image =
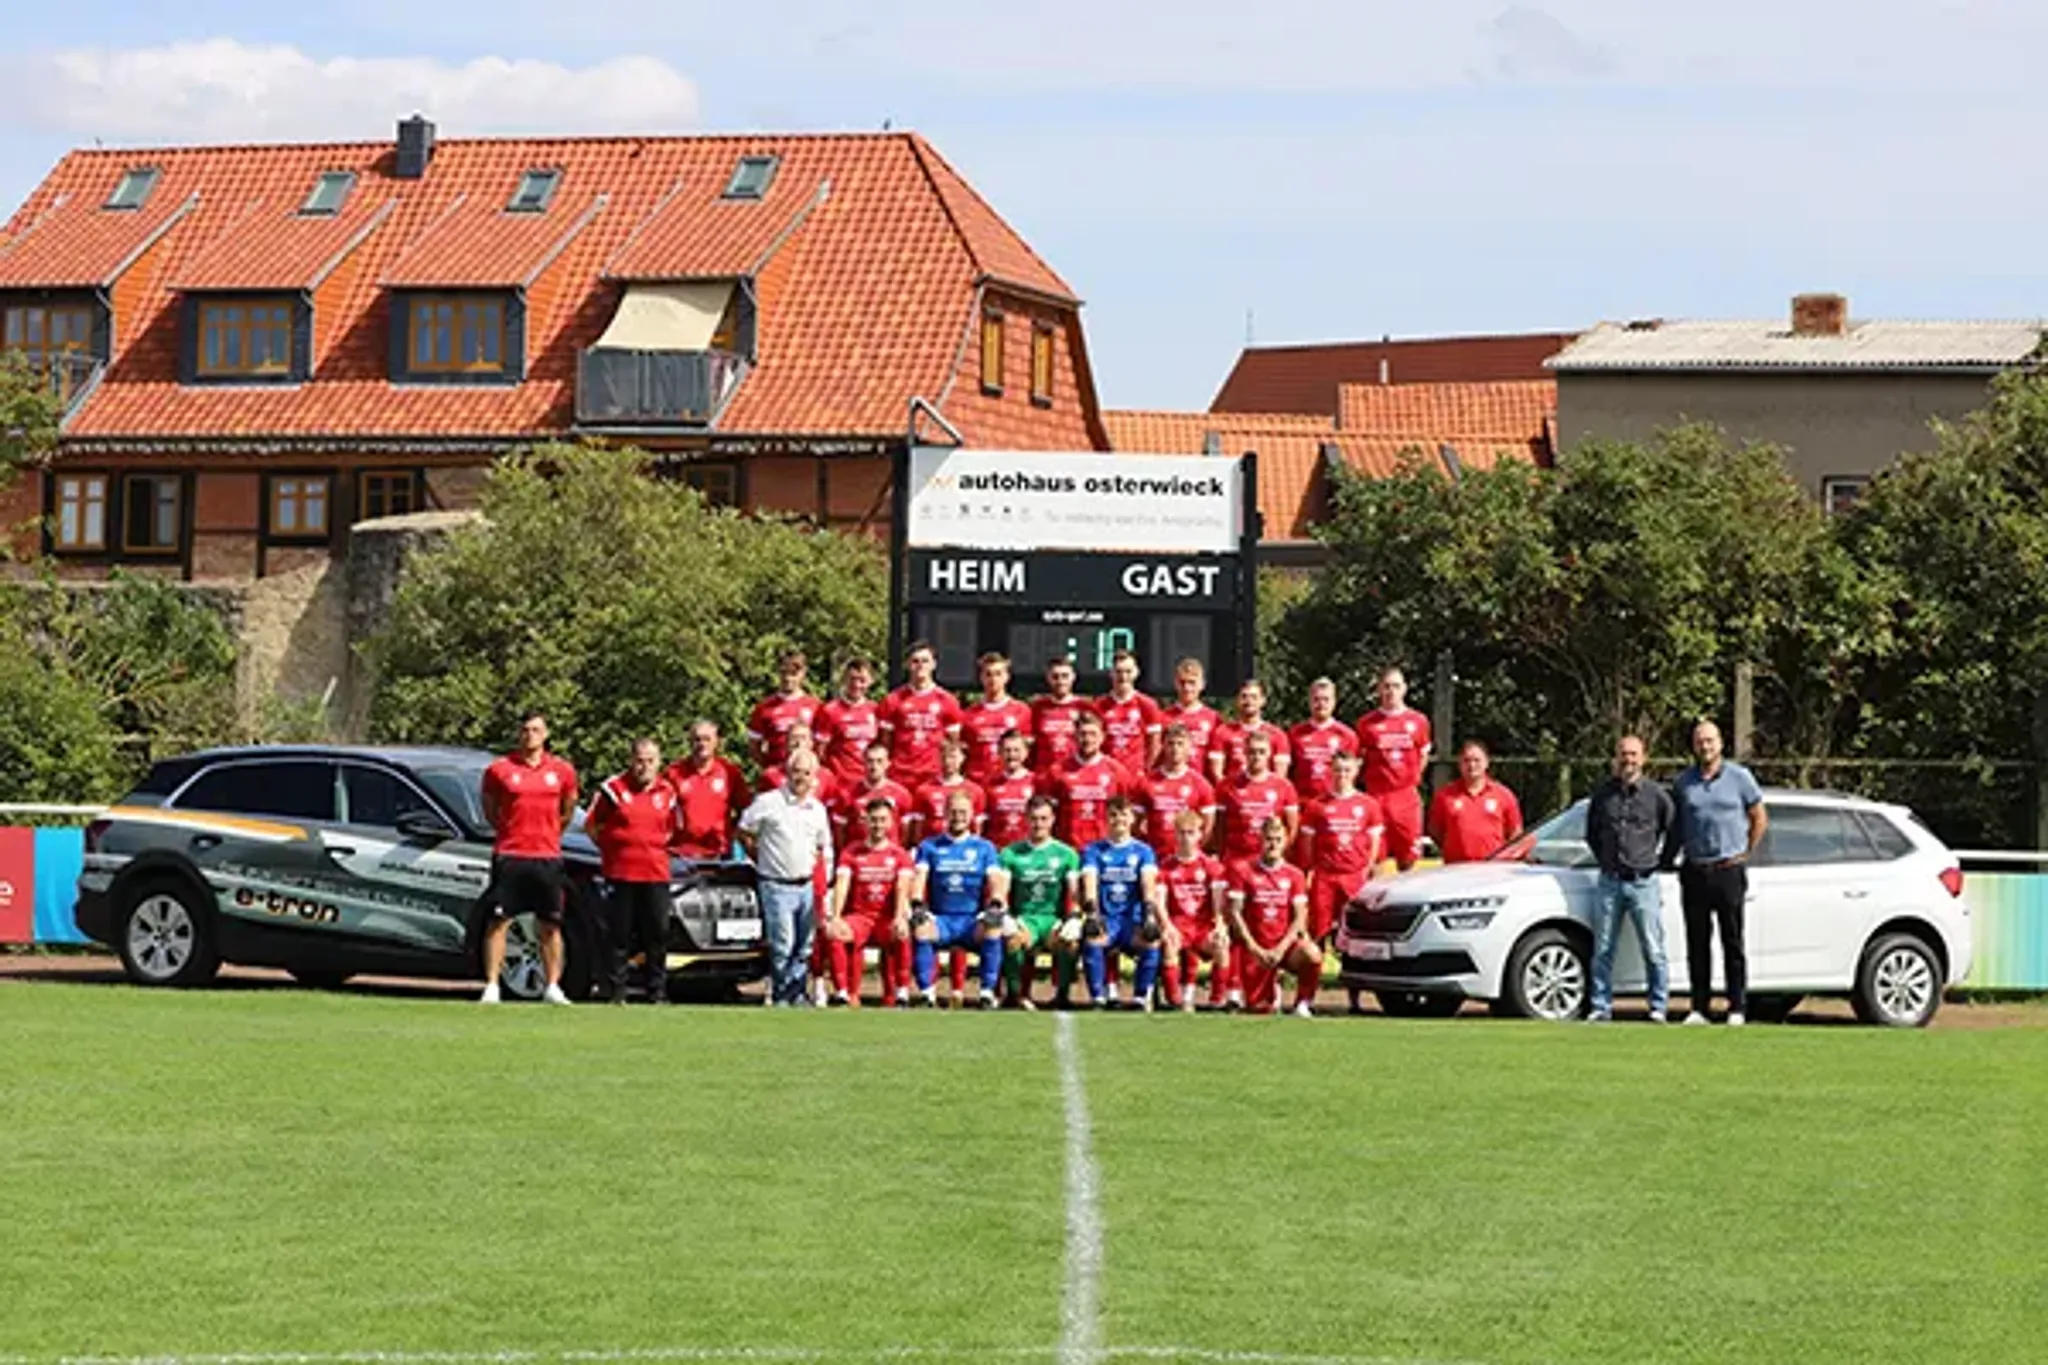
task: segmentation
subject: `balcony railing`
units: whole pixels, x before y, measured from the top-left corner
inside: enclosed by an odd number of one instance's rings
[[[578,422],[595,425],[706,425],[712,421],[745,372],[744,357],[719,350],[668,352],[592,347],[580,355],[576,406]]]

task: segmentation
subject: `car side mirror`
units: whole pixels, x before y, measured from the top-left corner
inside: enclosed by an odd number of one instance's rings
[[[456,831],[444,820],[433,812],[415,810],[406,812],[398,817],[395,828],[407,841],[431,844],[445,841],[455,837]]]

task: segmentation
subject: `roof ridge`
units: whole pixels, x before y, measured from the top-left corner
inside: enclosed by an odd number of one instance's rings
[[[919,136],[910,130],[871,131],[865,130],[725,130],[687,133],[521,134],[446,136],[436,133],[436,151],[452,146],[494,146],[525,144],[574,144],[781,141],[885,141]],[[71,148],[65,158],[111,160],[150,155],[213,154],[258,151],[386,151],[395,148],[395,139],[295,139],[272,142],[252,141],[212,143],[165,143]]]
[[[948,190],[933,172],[933,165],[943,169],[950,181],[1007,233],[1017,248],[1071,301],[1075,296],[1072,287],[1029,243],[1019,231],[976,190],[966,177],[920,134],[912,132],[907,136],[922,169],[948,220],[979,275],[1037,293],[1045,293],[1043,286],[1021,279],[1015,279],[995,269],[982,258],[950,202]]]

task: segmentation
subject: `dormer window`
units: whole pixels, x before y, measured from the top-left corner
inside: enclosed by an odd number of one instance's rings
[[[723,195],[729,199],[761,199],[773,181],[780,159],[773,155],[755,155],[742,157],[735,168]]]
[[[281,297],[254,297],[203,301],[198,307],[198,333],[197,374],[206,379],[256,378],[275,379],[290,377],[293,367],[292,300]]]
[[[546,209],[560,183],[562,172],[558,169],[532,169],[523,173],[507,206],[507,212],[538,213]]]
[[[299,212],[307,216],[331,216],[337,213],[346,201],[356,182],[356,173],[347,171],[331,171],[321,173]]]
[[[156,167],[142,167],[125,170],[104,206],[107,210],[138,210],[149,197],[160,178],[160,170]]]

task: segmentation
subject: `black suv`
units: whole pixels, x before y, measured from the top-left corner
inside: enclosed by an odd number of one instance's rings
[[[494,755],[469,749],[261,746],[207,751],[156,763],[140,786],[88,828],[76,916],[83,932],[118,951],[130,979],[147,986],[205,983],[223,962],[284,968],[308,984],[335,985],[357,973],[480,980],[480,932],[488,907],[491,831],[481,810],[480,782]],[[753,869],[743,862],[702,863],[676,859],[668,937],[669,980],[673,994],[715,998],[766,972],[766,958]],[[594,846],[578,829],[563,839],[569,882],[564,989],[578,1000],[590,992],[601,946],[597,900],[605,891]],[[533,925],[514,921],[501,982],[508,995],[536,999],[543,985]]]

